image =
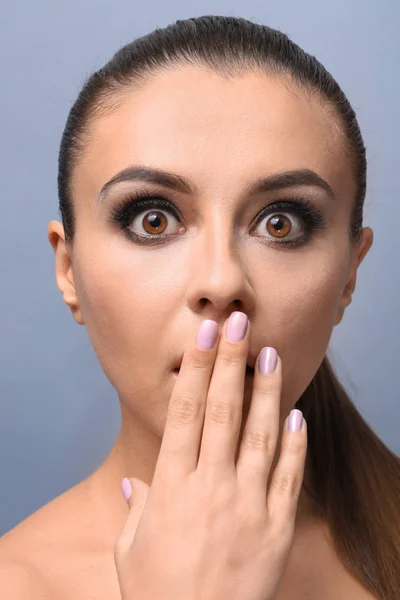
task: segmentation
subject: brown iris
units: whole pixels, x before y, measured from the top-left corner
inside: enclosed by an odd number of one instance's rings
[[[160,228],[162,227],[162,222],[166,223],[168,221],[161,212],[153,211],[148,213],[145,217],[142,222],[143,226],[147,233],[162,233],[163,231],[160,232]],[[153,230],[149,231],[147,230],[148,222],[153,229]],[[154,231],[155,227],[156,231]]]
[[[292,228],[291,221],[284,215],[278,214],[270,218],[267,222],[267,227],[268,233],[276,237],[282,238],[287,236],[290,232]],[[151,211],[143,218],[142,225],[147,233],[154,233],[158,234],[163,233],[167,222],[165,215],[161,212],[157,211]]]
[[[291,221],[284,215],[277,214],[279,215],[275,215],[267,221],[267,227],[268,233],[276,237],[282,238],[286,236],[290,232],[292,228]]]

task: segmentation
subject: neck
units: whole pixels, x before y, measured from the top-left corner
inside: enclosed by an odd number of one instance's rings
[[[121,489],[121,479],[126,476],[139,478],[151,486],[161,444],[161,438],[156,432],[152,432],[121,404],[122,424],[116,441],[105,461],[101,465],[84,483],[86,496],[88,500],[92,517],[97,523],[102,523],[102,527],[99,533],[99,547],[108,546],[113,546],[127,518],[127,505],[123,497]],[[296,516],[296,529],[316,520],[316,508],[312,499],[306,491],[303,486],[300,493]],[[281,424],[277,448],[271,471],[272,476],[278,459],[282,432]],[[307,464],[304,479],[307,482]]]

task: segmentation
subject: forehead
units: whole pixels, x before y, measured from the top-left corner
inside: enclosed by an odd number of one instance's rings
[[[184,67],[179,70],[163,71],[150,80],[143,88],[124,92],[110,113],[93,120],[91,138],[82,162],[85,169],[78,169],[76,185],[83,185],[94,197],[106,181],[119,170],[136,163],[172,170],[193,179],[199,188],[244,184],[264,174],[295,168],[311,168],[327,180],[338,196],[349,193],[349,186],[353,185],[351,172],[337,134],[336,123],[318,100],[280,80],[266,75],[247,73],[228,80],[217,74],[192,67]]]

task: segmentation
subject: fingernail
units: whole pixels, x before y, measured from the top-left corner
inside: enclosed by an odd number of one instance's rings
[[[261,374],[267,375],[271,374],[275,370],[277,363],[277,352],[274,348],[270,347],[263,347],[259,355],[259,361],[258,363]]]
[[[303,416],[302,411],[301,411],[297,409],[294,409],[290,411],[288,422],[288,431],[291,432],[297,432],[301,430],[303,420]]]
[[[198,348],[206,350],[212,348],[214,344],[217,337],[218,331],[218,323],[212,320],[204,320],[201,324],[199,328],[196,341]]]
[[[238,311],[234,311],[230,316],[227,322],[226,331],[226,335],[228,340],[233,342],[237,342],[242,340],[245,336],[247,328],[248,323],[248,319],[247,315]]]
[[[122,490],[125,500],[128,501],[132,494],[132,488],[130,482],[128,478],[124,477],[122,480]]]

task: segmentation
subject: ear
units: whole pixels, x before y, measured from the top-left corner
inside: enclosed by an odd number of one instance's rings
[[[354,249],[347,281],[342,294],[335,323],[335,326],[341,322],[346,308],[352,301],[352,295],[355,289],[356,285],[357,272],[358,268],[371,247],[373,242],[373,231],[369,226],[362,229],[361,239],[354,245]]]
[[[72,262],[70,256],[70,251],[67,247],[63,225],[57,221],[51,221],[48,226],[48,238],[54,250],[56,262],[55,265],[57,286],[62,293],[64,301],[69,307],[77,323],[83,325],[84,322],[76,292],[72,267]]]

